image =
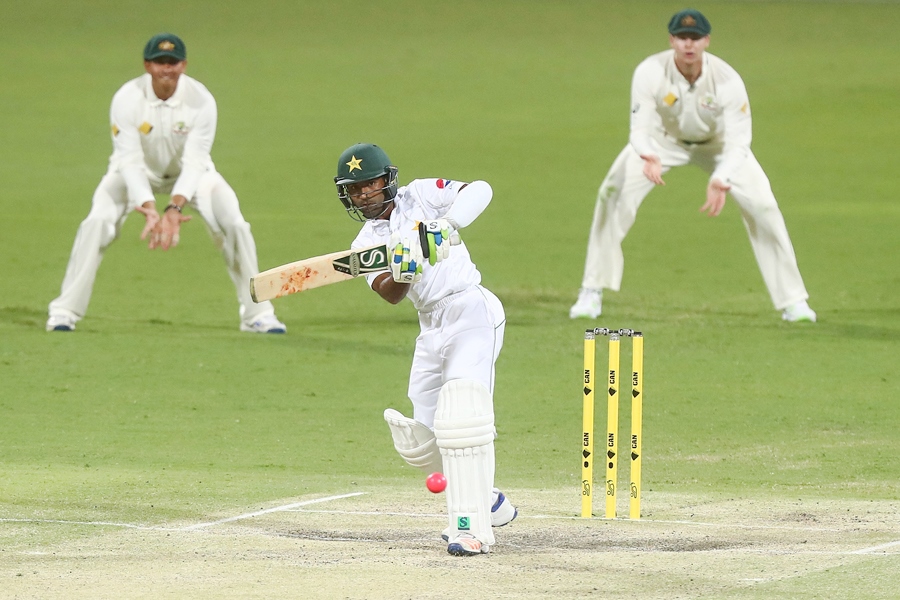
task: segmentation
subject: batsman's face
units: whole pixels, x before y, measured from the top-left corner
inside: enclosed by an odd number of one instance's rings
[[[670,45],[675,51],[676,63],[690,65],[701,63],[703,54],[710,42],[710,36],[701,36],[686,33],[677,35],[670,35]]]
[[[385,177],[378,177],[378,178],[362,182],[347,185],[347,189],[350,199],[354,206],[358,207],[367,219],[372,219],[381,216],[385,209],[384,205],[386,197],[384,190],[387,184]]]

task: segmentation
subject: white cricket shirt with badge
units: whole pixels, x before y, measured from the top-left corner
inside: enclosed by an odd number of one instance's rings
[[[210,155],[217,125],[217,109],[214,97],[202,83],[184,74],[180,75],[174,95],[166,100],[160,100],[153,91],[151,75],[145,74],[124,84],[113,97],[110,113],[112,138],[114,150],[110,160],[110,171],[120,173],[127,185],[129,202],[133,207],[154,198],[153,193],[169,193],[192,198],[204,173],[215,169]]]
[[[418,240],[418,222],[441,218],[446,215],[465,183],[444,179],[419,179],[399,188],[389,220],[375,219],[366,221],[356,238],[351,245],[351,250],[378,244],[388,244],[394,231],[413,242]],[[474,264],[464,243],[452,247],[449,257],[432,267],[426,259],[421,281],[412,285],[408,297],[419,312],[427,312],[441,299],[480,284],[482,276]],[[365,275],[370,287],[381,273]]]
[[[722,146],[721,157],[711,177],[726,182],[750,154],[752,131],[749,101],[744,83],[737,71],[720,58],[704,52],[701,76],[691,85],[678,70],[674,60],[674,50],[670,49],[648,57],[635,70],[632,83],[632,106],[630,144],[639,155],[656,154],[651,139],[662,143],[666,140],[688,147],[710,143]]]

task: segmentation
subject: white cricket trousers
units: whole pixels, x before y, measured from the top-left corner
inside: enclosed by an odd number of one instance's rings
[[[106,249],[119,235],[124,222],[130,212],[125,181],[118,173],[108,172],[102,179],[93,195],[91,210],[78,229],[62,285],[60,296],[49,304],[49,315],[65,314],[78,320],[84,316],[88,307],[96,275]],[[248,224],[243,218],[235,192],[219,173],[213,170],[202,175],[195,195],[187,204],[200,213],[214,242],[224,257],[228,272],[234,284],[239,304],[239,315],[244,322],[251,323],[262,316],[275,313],[271,302],[254,303],[249,292],[249,279],[259,271],[255,243]],[[170,193],[171,189],[163,190],[153,189],[154,193]]]
[[[785,222],[765,173],[752,152],[732,177],[730,194],[738,205],[760,270],[775,308],[781,310],[808,298]],[[582,287],[598,289],[606,288],[619,291],[623,276],[624,261],[622,242],[635,221],[637,209],[655,185],[643,175],[643,161],[629,143],[617,157],[600,187],[590,232]],[[721,156],[722,145],[714,142],[688,146],[666,139],[662,141],[654,139],[661,160],[664,173],[673,167],[693,164],[711,174]]]
[[[505,327],[505,313],[500,300],[486,288],[478,285],[443,299],[429,312],[419,312],[420,333],[416,340],[408,391],[414,410],[413,418],[430,428],[434,428],[434,419],[441,387],[448,381],[460,379],[474,380],[482,384],[493,394],[496,361],[502,346]]]

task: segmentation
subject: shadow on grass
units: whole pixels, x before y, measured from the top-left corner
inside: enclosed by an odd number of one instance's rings
[[[5,323],[15,325],[21,325],[29,327],[42,326],[47,317],[45,310],[39,310],[31,308],[19,306],[8,306],[6,307],[0,307],[0,323]]]

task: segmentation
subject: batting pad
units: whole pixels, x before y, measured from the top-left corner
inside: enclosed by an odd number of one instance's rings
[[[449,520],[449,536],[451,540],[460,533],[469,533],[486,545],[494,544],[494,536],[491,527],[491,505],[495,463],[493,440],[495,436],[493,407],[491,393],[481,383],[470,380],[455,380],[446,383],[440,391],[435,418],[434,434],[443,459],[444,473],[448,481],[446,490]]]
[[[443,472],[441,455],[437,447],[435,436],[429,428],[417,421],[406,417],[394,409],[385,409],[384,418],[390,428],[395,448],[404,460],[410,465],[421,469],[430,474],[434,472]]]

